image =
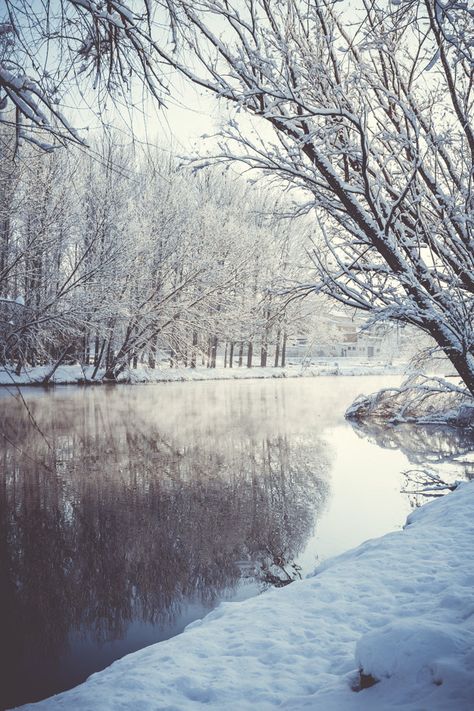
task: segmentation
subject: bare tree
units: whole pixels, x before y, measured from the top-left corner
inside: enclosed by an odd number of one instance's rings
[[[198,355],[209,352],[210,366],[216,366],[218,345],[240,333],[261,339],[260,302],[264,300],[270,266],[277,263],[273,220],[260,218],[263,191],[255,193],[243,180],[223,175],[219,168],[197,173],[178,169],[175,161],[150,150],[146,156],[121,145],[114,135],[93,145],[93,155],[73,149],[46,155],[33,146],[26,147],[20,160],[5,160],[1,168],[6,180],[0,198],[0,215],[3,223],[0,282],[0,362],[19,374],[25,366],[44,366],[45,380],[49,381],[62,363],[81,363],[84,377],[94,380],[106,373],[107,379],[115,380],[130,368],[147,361],[153,367],[166,356],[175,365],[196,365]]]
[[[305,191],[307,198],[303,208],[315,214],[326,248],[315,245],[312,254],[318,278],[300,287],[304,292],[321,291],[332,295],[343,303],[372,313],[374,317],[412,324],[430,334],[447,355],[469,390],[474,395],[474,256],[472,230],[474,135],[472,125],[473,78],[472,11],[456,0],[441,3],[436,0],[363,3],[359,11],[351,11],[348,3],[317,2],[248,0],[232,3],[216,0],[197,3],[181,2],[181,30],[194,49],[194,61],[175,65],[187,77],[256,117],[251,125],[232,121],[219,159],[242,161]]]
[[[59,142],[83,143],[84,139],[64,110],[65,105],[99,108],[109,96],[117,98],[130,94],[132,79],[138,79],[160,104],[168,91],[160,60],[160,47],[151,35],[161,32],[161,25],[155,21],[155,14],[159,12],[173,35],[174,9],[171,0],[153,3],[146,0],[53,0],[44,3],[33,0],[5,0],[0,16],[0,122],[15,126],[17,146],[24,142],[33,143],[49,151]]]
[[[474,395],[474,255],[472,234],[474,131],[472,124],[473,80],[473,11],[460,0],[376,0],[353,9],[348,2],[288,0],[270,3],[266,0],[210,0],[149,3],[87,0],[70,0],[38,6],[28,0],[7,0],[1,35],[2,99],[15,106],[16,138],[37,141],[36,130],[43,129],[62,138],[78,138],[55,104],[76,83],[90,76],[92,89],[107,94],[128,86],[129,77],[137,75],[160,100],[165,90],[161,68],[168,66],[254,117],[250,122],[231,122],[220,159],[239,160],[303,191],[307,198],[299,208],[313,214],[326,247],[315,244],[312,254],[317,276],[300,287],[303,292],[325,292],[347,305],[370,312],[375,319],[389,319],[414,325],[429,334],[446,354],[470,392]]]

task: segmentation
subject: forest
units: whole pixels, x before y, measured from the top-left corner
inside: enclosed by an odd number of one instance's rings
[[[73,0],[36,7],[32,0],[7,0],[0,33],[2,123],[12,131],[14,158],[28,145],[47,153],[62,145],[86,145],[75,110],[89,106],[104,120],[107,100],[123,112],[147,93],[163,111],[175,92],[176,81],[185,81],[212,96],[229,113],[212,159],[219,164],[239,164],[256,175],[269,177],[282,196],[289,189],[299,196],[293,215],[306,214],[318,238],[309,250],[313,273],[293,280],[294,294],[318,293],[370,314],[374,321],[392,321],[413,326],[429,335],[451,363],[469,394],[474,395],[473,254],[472,232],[474,133],[472,124],[474,23],[471,8],[457,0],[406,0],[351,3],[249,0],[233,3],[221,0],[136,2]],[[92,326],[83,325],[84,360],[92,347],[96,362],[102,350],[114,372],[128,359],[140,358],[145,346],[167,330],[178,351],[178,321],[187,318],[191,350],[201,336],[193,328],[195,309],[214,302],[205,315],[227,310],[221,300],[232,292],[232,257],[212,248],[205,258],[213,261],[212,284],[202,280],[204,265],[193,264],[183,275],[166,259],[167,247],[159,254],[138,256],[134,220],[116,212],[114,230],[133,224],[125,240],[120,270],[135,269],[138,259],[162,263],[168,286],[153,284],[153,266],[145,291],[119,279],[113,290],[113,303],[120,304],[119,314],[102,314],[100,330],[92,324],[108,299],[99,297],[100,305],[69,303],[58,324],[52,313],[54,298],[43,300],[42,286],[33,298],[45,305],[47,313],[38,312],[8,339],[7,358],[35,360],[36,342],[54,350],[53,359],[71,347],[69,314],[74,311]],[[56,282],[58,294],[72,298],[78,279],[86,287],[88,264],[100,254],[111,265],[116,257],[94,232],[96,206],[86,208],[87,240],[64,251],[64,240],[47,246],[57,265],[70,264]],[[136,200],[120,196],[121,182],[104,171],[102,193],[107,195],[107,182],[113,180],[115,197],[106,211],[121,211],[125,204],[145,209],[145,189]],[[209,322],[207,357],[212,361],[216,337],[234,343],[253,343],[252,327],[217,334]],[[36,291],[40,247],[31,245],[27,251],[29,291]],[[267,303],[260,309],[261,359],[265,363],[267,314],[275,309]],[[259,239],[262,251],[250,259],[259,271],[276,272]],[[5,271],[14,271],[23,254],[21,245],[0,273],[4,295]],[[40,339],[35,332],[55,323],[56,333]],[[138,232],[155,227],[142,224],[151,215],[139,211]],[[246,280],[248,293],[258,293],[255,274]],[[240,247],[241,258],[250,256],[245,236]],[[8,216],[3,219],[3,245],[8,238]],[[26,226],[26,243],[47,239],[29,234]],[[285,248],[278,250],[277,263],[286,263]],[[245,231],[255,235],[264,228],[260,223]],[[163,303],[158,321],[152,304]],[[245,204],[261,202],[255,191]],[[197,238],[207,240],[211,232],[206,228]],[[11,181],[2,180],[4,192],[12,189]],[[298,260],[308,256],[300,244]],[[118,321],[124,333],[115,340]],[[201,164],[209,164],[209,156],[201,155]],[[227,242],[222,233],[216,243]]]
[[[115,380],[124,369],[142,362],[153,369],[161,359],[171,366],[215,366],[218,347],[224,350],[224,366],[284,365],[288,335],[307,332],[316,319],[305,302],[289,299],[285,287],[302,272],[302,260],[296,261],[310,232],[307,221],[285,219],[285,204],[268,190],[251,188],[237,173],[216,169],[195,172],[178,166],[178,160],[157,148],[139,152],[111,140],[101,142],[91,154],[73,148],[68,152],[45,154],[32,147],[15,160],[10,141],[11,159],[2,161],[0,196],[0,264],[1,362],[12,366],[18,375],[25,366],[49,365],[48,378],[60,364],[75,363],[93,367],[92,381],[104,367],[106,380]]]

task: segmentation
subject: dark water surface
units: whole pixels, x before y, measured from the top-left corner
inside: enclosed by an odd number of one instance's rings
[[[343,418],[344,410],[357,394],[395,383],[397,379],[372,377],[213,382],[89,388],[23,389],[24,402],[2,390],[0,401],[0,709],[49,696],[77,684],[125,654],[176,634],[224,600],[237,600],[259,593],[271,579],[284,582],[298,573],[309,573],[319,560],[402,525],[411,506],[407,497],[401,494],[404,468],[461,453],[468,461],[473,445],[452,432],[385,428],[370,433],[354,430]]]

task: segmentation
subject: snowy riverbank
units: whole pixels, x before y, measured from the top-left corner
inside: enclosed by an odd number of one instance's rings
[[[183,634],[125,657],[77,688],[34,705],[23,706],[37,710],[112,711],[123,709],[138,711],[184,711],[204,707],[217,710],[320,709],[327,711],[375,711],[397,709],[408,711],[468,711],[474,697],[474,484],[468,483],[443,498],[432,501],[410,515],[406,529],[374,539],[321,565],[313,577],[241,602],[223,604],[203,620],[192,624]],[[359,669],[379,680],[376,684],[357,693],[351,689],[359,682]]]
[[[292,364],[283,368],[261,367],[224,368],[220,367],[211,369],[203,367],[192,368],[171,368],[167,367],[154,369],[142,367],[125,371],[119,376],[119,382],[130,383],[174,382],[191,381],[245,379],[308,377],[343,375],[349,376],[372,375],[393,375],[404,374],[406,367],[405,363],[391,365],[375,361],[358,362],[348,359],[318,361],[310,365]],[[100,384],[105,372],[102,368],[96,375],[96,379],[92,380],[94,368],[77,365],[65,365],[58,367],[48,381],[49,384]],[[13,370],[0,368],[0,385],[43,385],[53,369],[50,365],[25,369],[18,377]]]
[[[358,423],[377,422],[394,424],[413,423],[425,425],[443,426],[474,429],[474,399],[459,378],[440,378],[435,375],[414,374],[407,378],[400,387],[388,387],[369,395],[361,395],[350,405],[345,414],[346,418]]]

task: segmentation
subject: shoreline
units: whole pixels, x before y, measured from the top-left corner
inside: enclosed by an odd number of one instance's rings
[[[404,375],[407,367],[407,363],[391,365],[380,362],[344,362],[340,360],[332,360],[307,366],[289,365],[282,368],[263,367],[241,368],[175,368],[151,369],[143,367],[124,371],[116,382],[103,380],[104,369],[100,370],[97,378],[92,381],[93,365],[86,368],[76,365],[59,366],[49,381],[44,382],[53,367],[49,366],[39,366],[28,369],[19,376],[5,368],[0,368],[0,387],[16,386],[53,387],[57,385],[77,385],[86,386],[109,385],[152,384],[168,382],[200,382],[207,381],[299,378],[303,377]]]
[[[21,709],[41,710],[110,711],[117,709],[177,709],[191,711],[202,705],[217,711],[227,707],[249,710],[324,708],[328,711],[376,711],[395,708],[468,711],[474,696],[474,675],[472,671],[472,650],[474,643],[472,572],[474,541],[474,483],[462,483],[455,491],[412,511],[404,528],[371,540],[321,564],[310,577],[281,589],[273,589],[242,602],[225,603],[175,637],[127,655],[77,687]]]

